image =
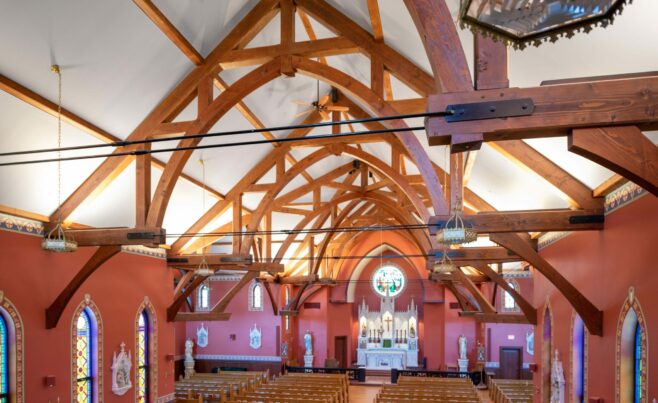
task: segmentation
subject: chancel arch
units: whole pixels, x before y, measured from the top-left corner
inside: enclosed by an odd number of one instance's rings
[[[14,305],[4,293],[0,289],[0,402],[15,403],[24,403],[24,388],[22,380],[24,379],[24,332],[23,321],[19,313]]]

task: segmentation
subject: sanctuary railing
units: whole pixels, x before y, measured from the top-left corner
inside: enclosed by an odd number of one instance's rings
[[[304,367],[290,366],[286,365],[285,368],[286,372],[293,373],[315,373],[338,374],[347,374],[349,380],[354,380],[360,382],[366,382],[366,368],[339,368],[317,367]]]
[[[391,383],[396,384],[399,376],[431,377],[448,378],[470,378],[474,385],[479,385],[482,379],[482,373],[478,371],[470,372],[448,371],[438,371],[416,370],[409,370],[403,369],[403,370],[392,368],[391,371]]]

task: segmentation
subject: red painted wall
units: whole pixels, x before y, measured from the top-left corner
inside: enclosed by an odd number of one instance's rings
[[[648,335],[649,389],[649,402],[658,397],[658,373],[653,366],[658,360],[658,352],[655,346],[658,332],[658,277],[655,251],[658,244],[658,198],[651,195],[646,196],[606,216],[605,231],[574,233],[542,250],[541,254],[596,306],[603,311],[603,337],[590,336],[588,350],[589,377],[588,382],[589,397],[601,397],[607,402],[615,402],[615,351],[617,325],[621,307],[628,294],[628,287],[635,286],[636,296],[644,311]],[[564,297],[540,274],[535,271],[535,305],[541,308],[539,317],[543,319],[543,309],[548,299],[553,313],[553,346],[558,349],[567,380],[571,379],[571,369],[569,357],[571,322],[573,310]],[[535,360],[540,364],[542,322],[536,330]],[[570,385],[567,381],[567,393],[571,393]],[[539,382],[536,373],[534,381]]]
[[[56,254],[43,251],[39,246],[42,238],[0,230],[0,288],[16,307],[22,317],[24,326],[25,402],[63,401],[71,401],[71,327],[73,312],[83,299],[85,294],[89,294],[100,311],[104,329],[103,341],[104,402],[134,402],[134,387],[125,396],[115,396],[111,391],[111,373],[112,355],[123,341],[134,357],[135,321],[137,310],[147,295],[157,312],[158,330],[158,349],[157,356],[159,372],[158,387],[159,397],[173,392],[174,364],[165,357],[174,353],[174,326],[166,321],[165,312],[172,299],[172,274],[166,267],[164,260],[126,253],[120,253],[107,262],[88,279],[75,294],[65,310],[57,327],[51,330],[45,330],[45,310],[93,253],[95,248],[86,247],[69,254]],[[44,385],[45,375],[56,376],[56,386],[48,390]],[[133,383],[135,371],[132,367]]]

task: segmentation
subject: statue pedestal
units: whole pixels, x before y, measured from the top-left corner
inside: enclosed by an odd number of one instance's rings
[[[458,366],[459,372],[468,372],[468,359],[458,359]]]
[[[195,370],[194,368],[195,364],[195,360],[187,361],[188,360],[184,361],[184,375],[185,379],[187,379],[191,378],[191,376],[195,374]]]
[[[313,367],[313,365],[314,355],[304,355],[304,367]]]

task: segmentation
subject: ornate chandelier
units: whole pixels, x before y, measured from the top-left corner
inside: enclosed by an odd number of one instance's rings
[[[71,237],[68,238],[62,226],[62,218],[60,210],[56,224],[48,233],[44,235],[41,245],[44,250],[55,252],[74,252],[77,248],[77,242]],[[61,126],[62,92],[62,81],[60,69],[58,65],[52,65],[50,70],[58,75],[58,112],[57,116],[58,122],[58,149],[61,148],[62,139]],[[57,162],[57,170],[58,180],[57,184],[58,202],[58,206],[61,206],[61,160]],[[61,151],[58,151],[58,160],[61,158]]]
[[[447,250],[444,251],[441,259],[438,263],[433,266],[433,272],[444,275],[450,275],[458,268],[451,260],[448,256]]]
[[[554,42],[560,37],[572,37],[576,32],[583,31],[587,33],[595,26],[605,27],[613,22],[615,15],[621,13],[623,6],[627,0],[461,0],[460,21],[462,27],[467,26],[472,30],[505,42],[516,48],[523,49],[529,44],[537,46],[546,41]]]
[[[458,245],[473,242],[477,239],[477,233],[472,229],[465,226],[459,210],[455,209],[452,216],[445,224],[444,228],[437,231],[436,238],[438,243],[446,245]]]

